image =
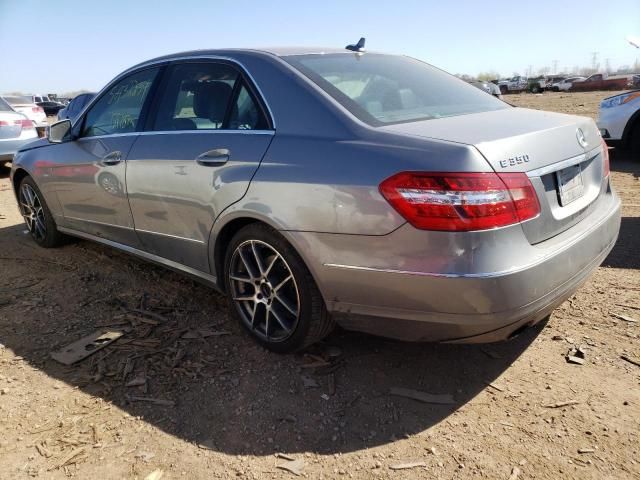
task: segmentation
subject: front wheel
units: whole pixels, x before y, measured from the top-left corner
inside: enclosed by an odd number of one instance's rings
[[[36,243],[45,248],[50,248],[58,246],[64,243],[65,236],[57,230],[57,227],[54,219],[41,192],[31,177],[25,177],[20,183],[18,195],[20,212],[24,219],[29,232]]]
[[[281,353],[294,352],[320,340],[330,333],[334,325],[314,280],[300,256],[280,234],[266,225],[255,223],[242,228],[232,239],[225,257],[225,285],[230,304],[241,324],[260,344],[273,351]]]

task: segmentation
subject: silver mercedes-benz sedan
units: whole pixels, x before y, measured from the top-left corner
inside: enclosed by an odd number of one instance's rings
[[[513,107],[432,66],[404,56],[324,49],[274,49],[266,50],[210,50],[181,53],[144,62],[120,74],[93,99],[73,123],[67,119],[51,126],[49,135],[17,153],[11,175],[19,206],[34,240],[44,248],[59,245],[67,235],[93,240],[188,274],[225,292],[242,325],[263,345],[278,352],[293,351],[324,338],[334,325],[404,340],[482,342],[505,339],[543,319],[580,286],[614,246],[620,225],[620,203],[610,184],[608,152],[592,119]]]

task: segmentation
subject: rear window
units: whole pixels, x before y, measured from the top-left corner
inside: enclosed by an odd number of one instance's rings
[[[5,96],[4,98],[8,103],[12,105],[27,104],[32,104],[33,102],[32,98],[27,96]]]
[[[505,103],[455,77],[425,63],[408,57],[379,54],[348,54],[297,55],[282,58],[309,78],[358,118],[371,125],[377,126],[475,113],[508,108]]]
[[[9,104],[1,97],[0,98],[0,111],[4,112],[9,111],[13,111],[13,110]]]

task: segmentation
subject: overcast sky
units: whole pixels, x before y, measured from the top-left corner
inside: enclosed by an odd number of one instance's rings
[[[0,92],[19,91],[26,93],[66,92],[81,89],[98,90],[119,72],[136,63],[160,55],[190,49],[287,45],[314,45],[340,47],[366,36],[368,49],[408,54],[426,61],[450,72],[471,74],[491,70],[506,76],[516,72],[525,73],[530,64],[535,71],[544,66],[552,68],[556,60],[559,71],[576,66],[591,66],[593,52],[598,52],[598,61],[603,68],[607,58],[612,67],[633,64],[640,52],[625,41],[627,35],[640,35],[640,0],[573,0],[500,2],[494,1],[468,1],[386,0],[332,1],[272,0],[268,1],[122,0],[95,1],[89,0],[0,0]]]

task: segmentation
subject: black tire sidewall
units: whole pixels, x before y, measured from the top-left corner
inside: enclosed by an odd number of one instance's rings
[[[232,239],[226,251],[224,262],[224,283],[230,308],[240,323],[251,336],[267,349],[280,353],[288,353],[297,351],[305,346],[310,327],[317,313],[314,308],[318,301],[319,292],[304,262],[290,244],[278,232],[263,224],[255,223],[242,228]],[[268,341],[254,334],[250,327],[244,322],[235,302],[232,298],[229,274],[231,259],[237,247],[248,240],[257,240],[267,243],[280,253],[288,265],[294,277],[298,290],[301,311],[298,323],[293,334],[284,340],[275,342]]]
[[[20,182],[18,194],[18,200],[21,196],[22,185],[28,184],[36,193],[43,208],[45,225],[46,230],[44,238],[38,240],[30,231],[31,238],[39,245],[46,248],[50,248],[58,245],[61,239],[61,235],[57,230],[57,226],[52,214],[42,193],[33,179],[29,175]],[[19,208],[22,214],[22,207]]]

